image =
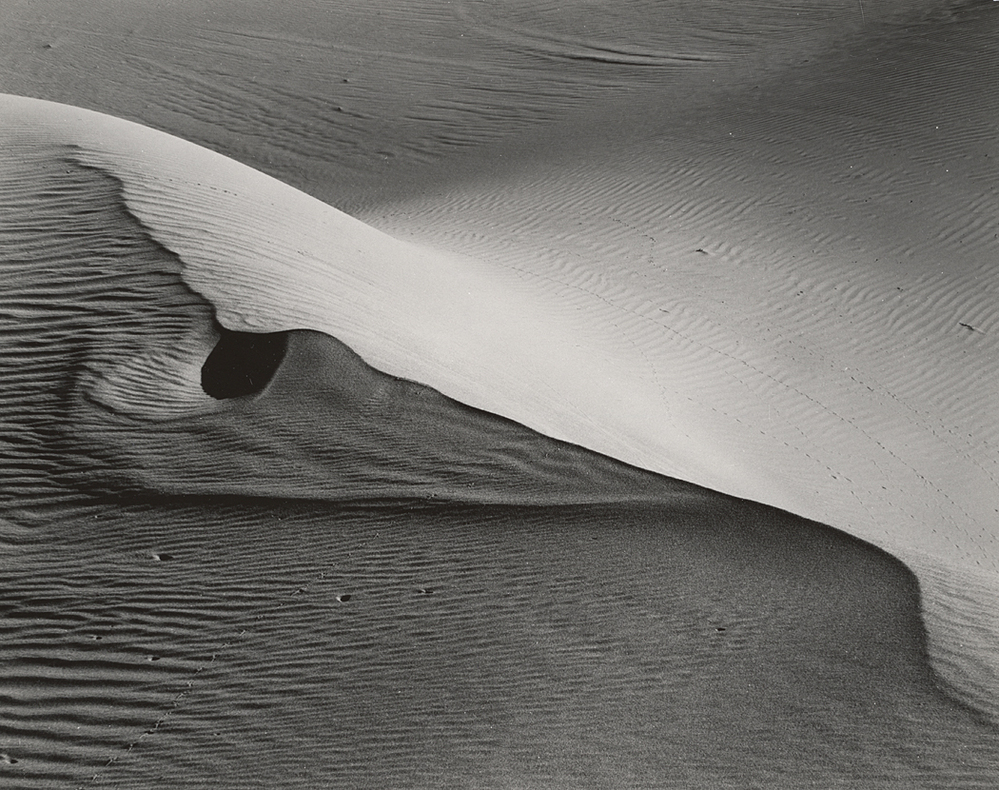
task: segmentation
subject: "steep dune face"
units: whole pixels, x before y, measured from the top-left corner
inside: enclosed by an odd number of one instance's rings
[[[216,240],[200,257],[208,292],[223,295],[221,311],[184,283],[188,265],[131,214],[119,179],[82,162],[87,133],[71,144],[73,109],[48,106],[48,117],[62,120],[57,135],[49,124],[26,125],[22,116],[3,131],[2,177],[5,340],[1,352],[6,385],[3,402],[4,502],[58,497],[70,482],[92,489],[270,496],[341,501],[360,498],[437,497],[450,501],[539,503],[634,501],[659,485],[656,476],[541,436],[511,421],[470,408],[424,386],[377,371],[333,336],[306,331],[309,319],[291,309],[296,287],[305,295],[305,316],[325,300],[344,311],[351,306],[350,293],[338,304],[312,275],[350,283],[351,271],[328,260],[294,271],[302,250],[247,235],[250,224],[222,231],[234,215],[207,213],[207,206],[188,202],[167,173],[153,179],[199,236]],[[335,262],[356,251],[376,292],[391,294],[398,252],[414,257],[409,248],[329,208],[329,215],[361,238],[330,233],[324,238]],[[240,260],[226,256],[222,242],[240,237],[246,259],[255,251],[281,269],[239,273]],[[374,320],[373,343],[385,335],[378,316],[345,315],[359,331]],[[395,326],[413,318],[399,306],[416,294],[404,291],[386,298],[399,309]],[[152,147],[161,141],[137,128],[125,130]],[[266,390],[268,407],[256,416],[251,402]],[[103,119],[94,136],[117,139]],[[177,224],[186,250],[197,242]],[[432,282],[439,299],[451,281]],[[4,108],[35,102],[10,98]],[[224,296],[232,277],[236,300]],[[143,163],[148,176],[155,161]]]
[[[37,497],[57,494],[66,457],[61,431],[74,398],[84,386],[94,398],[123,413],[164,419],[205,407],[212,401],[196,382],[201,360],[216,342],[209,307],[180,282],[177,258],[149,239],[121,205],[115,180],[72,162],[70,148],[42,143],[29,147],[15,145],[5,137],[2,153],[2,220],[4,338],[2,355],[5,382],[3,403],[4,499],[9,504],[20,496]]]
[[[671,458],[697,459],[711,453],[712,439],[692,425],[676,433],[648,427],[665,423],[669,407],[656,386],[614,353],[620,342],[573,305],[519,281],[514,272],[420,245],[399,241],[260,173],[189,143],[89,112],[9,96],[3,99],[13,147],[39,137],[73,148],[72,159],[117,179],[129,210],[158,243],[178,257],[184,282],[211,302],[221,325],[233,331],[275,332],[308,328],[334,335],[383,372],[427,384],[464,403],[515,420],[535,430],[660,472]]]

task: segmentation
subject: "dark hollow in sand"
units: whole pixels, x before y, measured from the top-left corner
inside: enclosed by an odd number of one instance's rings
[[[201,384],[207,395],[219,400],[250,395],[261,391],[270,381],[282,361],[285,352],[286,340],[284,333],[256,333],[232,331],[218,325],[219,340],[202,367]]]

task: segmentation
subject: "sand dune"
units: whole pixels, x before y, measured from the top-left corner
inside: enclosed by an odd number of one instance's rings
[[[183,284],[184,263],[129,213],[119,180],[79,161],[79,149],[22,126],[4,139],[2,242],[8,324],[0,351],[7,387],[0,402],[3,419],[3,647],[0,651],[5,778],[22,787],[99,785],[260,787],[387,786],[711,786],[753,783],[792,787],[811,780],[907,787],[945,776],[973,787],[995,773],[997,735],[992,724],[942,691],[928,658],[915,577],[892,556],[824,525],[625,465],[373,369],[337,339],[311,330],[245,337],[216,323],[212,306]],[[914,761],[908,742],[928,743]]]
[[[708,493],[648,474],[645,469],[796,514],[744,505],[745,524],[780,523],[765,529],[736,526],[707,547],[649,551],[667,565],[679,555],[705,569],[726,540],[779,542],[813,518],[888,551],[915,572],[936,676],[926,675],[920,627],[889,618],[839,645],[846,656],[880,627],[907,635],[892,642],[898,660],[910,649],[913,672],[889,681],[889,659],[873,661],[846,683],[869,689],[888,682],[895,699],[935,699],[865,727],[856,697],[833,705],[837,648],[816,648],[832,674],[784,692],[817,697],[799,713],[761,725],[762,738],[789,721],[821,723],[868,741],[870,761],[850,775],[846,755],[860,746],[817,733],[775,745],[772,762],[731,773],[747,757],[730,721],[711,721],[694,729],[727,756],[708,757],[675,735],[628,784],[640,785],[669,774],[681,783],[772,782],[796,744],[809,754],[788,786],[818,777],[861,786],[938,780],[942,786],[989,783],[990,729],[947,707],[929,691],[937,682],[983,716],[999,716],[996,372],[995,9],[988,4],[867,7],[859,20],[852,4],[756,11],[737,22],[688,10],[682,24],[651,24],[652,5],[574,14],[541,4],[391,10],[386,21],[347,6],[331,19],[353,31],[354,43],[327,55],[320,5],[304,4],[297,20],[219,7],[211,25],[193,13],[167,20],[147,12],[102,23],[115,43],[104,49],[67,22],[46,29],[29,5],[13,4],[5,12],[24,40],[51,44],[29,62],[3,66],[3,87],[120,112],[211,145],[304,188],[317,198],[204,148],[110,116],[10,95],[1,100],[6,241],[16,288],[4,308],[18,324],[42,333],[6,357],[12,383],[7,491],[15,521],[28,519],[27,500],[49,508],[85,491],[134,495],[255,494],[281,498],[438,497],[473,504],[579,505],[623,501],[686,513],[703,529],[719,520]],[[537,771],[507,775],[511,762],[477,773],[431,760],[424,765],[457,783],[603,783],[649,746],[650,732],[600,750],[582,723],[614,708],[606,701],[567,716],[562,758],[531,753]],[[289,351],[258,404],[211,399],[202,388],[201,364],[225,330],[280,334],[291,330]],[[863,575],[883,560],[870,545],[841,566],[852,597],[819,616],[822,601],[810,598],[805,610],[824,623],[862,615],[869,601],[914,603],[905,572],[880,592],[863,592]],[[791,675],[809,665],[800,648],[758,625],[745,655],[708,661],[723,674],[798,651]],[[965,775],[942,756],[923,774],[903,755],[911,738],[937,737],[941,755],[963,743],[974,757]],[[753,557],[745,579],[778,589],[782,608],[800,592],[794,565]],[[607,516],[523,517],[554,536],[594,530],[603,537]],[[616,585],[629,576],[653,585],[654,572],[633,554],[607,547]],[[52,78],[85,63],[106,67],[117,94],[78,75],[74,84]],[[834,531],[794,550],[800,569],[837,554],[821,547]],[[669,711],[695,711],[695,698],[642,713],[653,732]],[[702,576],[680,583],[683,600],[696,600],[718,583]],[[204,69],[170,58],[169,42],[193,41],[190,57]],[[429,521],[477,525],[495,516],[450,513]],[[739,681],[744,714],[770,704]],[[613,516],[649,536],[650,512]],[[604,754],[604,767],[578,768],[565,755]],[[359,414],[313,430],[309,414]],[[309,535],[330,511],[295,516]],[[39,426],[63,411],[73,416],[57,432]],[[165,507],[194,536],[199,519]],[[383,61],[367,60],[363,40],[378,41]],[[294,372],[326,366],[337,373],[317,380]],[[433,783],[423,774],[391,775],[407,785]],[[660,613],[685,606],[659,591]],[[483,613],[463,589],[458,610]],[[69,530],[81,516],[45,517]],[[310,782],[336,768],[313,762]],[[495,517],[507,529],[521,520],[505,511]],[[877,759],[899,752],[875,778]],[[511,684],[512,665],[490,681]],[[501,754],[527,754],[505,739]],[[638,675],[625,685],[640,700]]]

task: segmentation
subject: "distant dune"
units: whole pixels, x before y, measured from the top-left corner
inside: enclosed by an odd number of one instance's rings
[[[91,781],[141,787],[181,749],[169,783],[187,787],[228,775],[231,786],[706,786],[989,786],[997,774],[999,698],[999,422],[996,418],[999,92],[998,11],[991,3],[752,8],[464,3],[384,11],[303,2],[293,15],[210,2],[175,14],[15,2],[0,14],[8,42],[0,66],[0,170],[3,342],[4,581],[14,647],[8,649],[9,771],[27,786]],[[256,739],[270,755],[292,739],[302,743],[256,775],[242,767]],[[98,706],[116,710],[102,734]],[[71,721],[94,728],[74,742]],[[297,712],[279,694],[307,700]]]

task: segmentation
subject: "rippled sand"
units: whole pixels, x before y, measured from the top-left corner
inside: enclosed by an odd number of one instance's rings
[[[4,728],[0,769],[22,786],[788,786],[992,786],[998,749],[995,314],[996,9],[989,3],[794,6],[466,3],[394,8],[300,3],[293,12],[216,1],[174,9],[11,1],[1,12],[0,90],[99,110],[144,126],[57,105],[0,99],[0,253],[3,257],[0,430],[3,451]],[[156,127],[244,162],[250,168],[146,128]]]

